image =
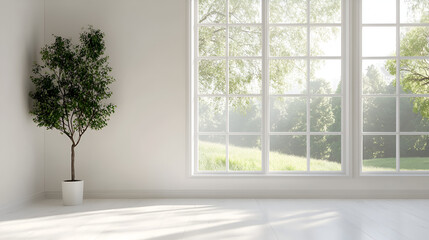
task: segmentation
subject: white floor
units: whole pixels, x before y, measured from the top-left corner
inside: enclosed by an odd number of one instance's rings
[[[429,200],[328,200],[234,199],[176,199],[86,200],[82,206],[70,207],[63,207],[60,200],[48,199],[7,214],[0,215],[0,240],[27,239],[60,240],[67,239],[110,239],[121,240],[144,239],[158,240],[169,239],[190,239],[203,240],[212,239],[221,240],[225,239],[292,240],[311,240],[315,239],[326,240],[388,240],[405,239],[414,240],[429,240]]]

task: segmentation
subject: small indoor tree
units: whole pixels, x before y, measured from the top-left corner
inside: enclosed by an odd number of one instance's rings
[[[52,44],[44,46],[41,51],[42,64],[34,64],[32,80],[35,86],[35,90],[30,92],[30,96],[34,100],[31,112],[34,121],[40,127],[45,127],[49,129],[57,129],[71,140],[71,181],[77,181],[75,177],[75,149],[79,144],[82,137],[89,128],[99,130],[106,126],[110,116],[114,111],[116,106],[105,102],[112,94],[108,86],[115,80],[109,75],[112,70],[108,63],[108,56],[105,56],[105,50],[104,33],[90,26],[80,34],[79,44],[75,45],[69,39],[54,35],[55,40]]]

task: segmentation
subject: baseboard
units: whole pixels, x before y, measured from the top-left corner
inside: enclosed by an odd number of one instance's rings
[[[45,199],[45,192],[40,192],[35,194],[34,194],[24,199],[19,201],[15,201],[14,203],[7,204],[3,206],[0,206],[0,214],[2,214],[13,211],[40,200]]]
[[[315,199],[401,199],[429,199],[429,190],[310,190],[306,191],[286,190],[145,190],[143,191],[89,191],[84,193],[84,198],[99,199],[123,199],[156,198],[259,198],[261,199],[266,198]],[[44,193],[46,198],[61,198],[61,191],[49,191]]]

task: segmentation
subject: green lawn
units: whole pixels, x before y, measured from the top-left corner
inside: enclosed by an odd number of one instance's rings
[[[230,170],[235,171],[259,171],[262,169],[261,162],[261,151],[256,148],[247,148],[243,147],[229,146],[229,159]],[[199,170],[216,171],[223,171],[226,169],[225,150],[225,145],[209,142],[199,141]],[[276,152],[270,152],[270,171],[306,171],[307,167],[307,159],[304,157],[289,155]],[[364,160],[363,171],[395,171],[395,158],[380,158],[378,159]],[[429,158],[401,158],[401,170],[407,171],[410,170],[429,170]],[[329,161],[317,159],[311,159],[309,168],[313,171],[341,171],[341,164]]]
[[[254,148],[247,148],[243,147],[229,146],[229,160],[230,170],[235,171],[259,171],[262,169],[261,162],[261,150]],[[226,166],[225,155],[225,146],[215,143],[200,141],[199,144],[199,170],[218,171],[225,170]],[[304,157],[289,155],[276,152],[271,152],[270,157],[270,171],[307,171],[307,159]],[[311,169],[317,171],[341,171],[341,165],[338,163],[322,160],[311,159]]]
[[[363,171],[396,171],[396,158],[379,158],[377,159],[363,160]],[[401,171],[408,171],[425,170],[429,170],[429,157],[426,158],[422,157],[412,157],[408,158],[401,158],[400,167]]]

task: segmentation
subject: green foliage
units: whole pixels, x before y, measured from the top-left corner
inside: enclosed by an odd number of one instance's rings
[[[225,81],[226,73],[226,61],[220,60],[200,60],[198,68],[199,74],[199,81],[198,79],[199,88],[198,90],[200,94],[224,94],[226,90],[226,79]]]
[[[401,60],[399,64],[400,80],[400,86],[402,91],[412,94],[429,94],[429,63],[428,59],[414,59],[412,60]],[[424,131],[428,125],[429,111],[429,99],[425,97],[414,97],[409,99],[405,98],[401,98],[401,129],[408,129]],[[429,28],[425,27],[413,27],[405,29],[401,37],[400,52],[400,56],[429,56]],[[426,156],[427,144],[429,140],[428,136],[419,136],[415,139],[401,139],[401,154],[405,154],[408,156]],[[419,22],[428,22],[429,16],[427,10],[429,6],[427,1],[406,0],[409,13],[414,13],[413,17],[420,16]],[[386,63],[386,68],[392,76],[396,76],[397,72],[397,64],[396,60],[388,60]],[[364,156],[371,158],[376,156],[369,156],[374,153],[374,150],[366,153],[364,148]],[[390,143],[382,141],[386,146],[390,145],[390,148],[394,147],[394,143]],[[383,108],[394,108],[394,106],[390,106],[385,104]],[[374,111],[387,111],[379,108]],[[412,112],[407,109],[412,106]],[[394,150],[390,149],[388,151],[392,152]],[[402,167],[402,159],[401,161],[401,169]],[[426,10],[420,13],[421,10]],[[397,84],[394,81],[394,86]],[[371,79],[377,79],[376,77]]]
[[[368,68],[363,70],[367,71],[362,80],[363,81],[362,92],[366,94],[392,93],[395,92],[395,84],[394,80],[391,84],[387,85],[383,79],[382,75],[378,70],[376,66],[372,65],[371,64]],[[396,66],[394,71],[396,72]]]
[[[409,22],[429,23],[429,13],[428,15],[429,9],[429,2],[426,0],[403,0],[402,4],[401,2],[401,7],[402,9],[407,11],[406,18]]]
[[[311,6],[310,17],[310,21],[316,23],[337,23],[341,22],[341,1],[335,0],[311,0],[310,2]]]
[[[35,64],[31,80],[35,86],[35,90],[29,93],[34,102],[31,112],[34,121],[40,127],[57,130],[69,137],[75,147],[79,143],[81,138],[88,128],[99,130],[106,126],[110,116],[115,110],[116,105],[104,101],[113,95],[108,86],[115,80],[109,75],[112,70],[108,63],[108,56],[104,56],[105,52],[104,32],[90,27],[80,34],[80,41],[78,45],[72,45],[71,40],[56,35],[53,43],[42,48],[41,53],[43,64]]]

